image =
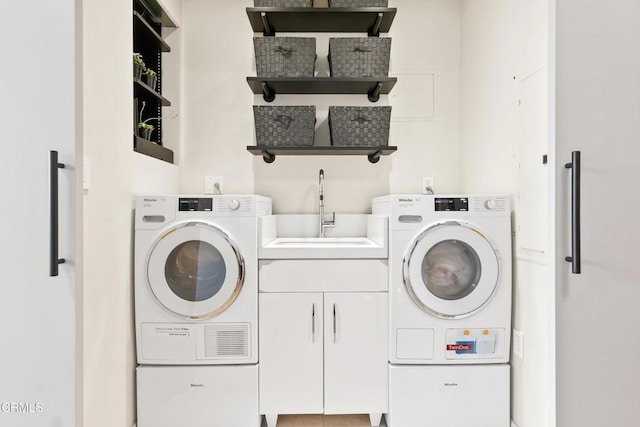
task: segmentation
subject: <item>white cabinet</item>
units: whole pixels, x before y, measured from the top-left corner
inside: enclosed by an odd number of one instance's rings
[[[387,293],[324,293],[324,364],[325,370],[324,395],[324,413],[329,414],[360,413],[387,413],[388,365],[388,316]]]
[[[322,321],[323,293],[262,293],[259,297],[259,364],[260,410],[262,414],[293,413],[323,413],[323,325]]]
[[[260,333],[260,411],[267,416],[269,427],[275,427],[278,414],[315,413],[335,414],[366,413],[370,414],[372,425],[379,425],[381,414],[387,412],[388,403],[387,332],[388,307],[386,292],[376,292],[346,293],[260,293]]]
[[[3,226],[0,254],[2,277],[0,288],[0,323],[2,327],[2,342],[0,352],[0,425],[13,427],[74,426],[81,424],[82,384],[75,379],[81,378],[82,344],[76,340],[82,333],[82,312],[76,302],[83,299],[80,293],[83,258],[75,246],[82,238],[82,192],[78,182],[82,174],[82,161],[77,161],[82,140],[82,80],[79,74],[82,55],[80,40],[83,16],[80,2],[73,0],[50,1],[37,0],[26,2],[2,2],[2,16],[6,19],[0,29],[4,65],[0,69],[0,91],[3,101],[0,107],[0,138],[4,162],[0,172],[0,193],[2,197],[0,219]]]

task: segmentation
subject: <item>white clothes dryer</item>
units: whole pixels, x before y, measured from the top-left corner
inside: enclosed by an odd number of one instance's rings
[[[258,216],[271,214],[271,199],[260,196],[197,196],[158,195],[137,197],[135,215],[135,271],[134,275],[137,360],[140,364],[185,365],[194,364],[249,364],[258,362],[257,331],[258,296],[257,277]]]
[[[389,219],[389,302],[390,306],[389,359],[392,364],[456,364],[505,363],[509,361],[511,314],[512,279],[510,197],[502,195],[455,196],[425,195],[392,195],[375,198],[372,203],[373,215],[387,215]]]

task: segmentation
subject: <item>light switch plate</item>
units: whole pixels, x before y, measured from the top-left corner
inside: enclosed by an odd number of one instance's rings
[[[513,333],[513,344],[512,342],[513,350],[513,354],[521,359],[525,358],[524,357],[524,333],[514,328]]]
[[[83,161],[83,170],[82,174],[83,180],[82,185],[83,183],[83,190],[89,190],[91,186],[91,174],[90,159],[84,156]]]

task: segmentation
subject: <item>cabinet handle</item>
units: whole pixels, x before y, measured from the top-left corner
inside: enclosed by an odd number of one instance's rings
[[[334,302],[333,307],[333,342],[336,343],[337,328],[336,317],[336,305]]]
[[[50,269],[49,273],[51,277],[58,276],[58,265],[66,262],[64,258],[59,258],[59,244],[58,221],[59,217],[58,212],[58,170],[65,168],[65,164],[58,163],[58,151],[50,151],[50,258],[49,263]]]
[[[566,261],[572,263],[572,274],[581,274],[581,231],[580,218],[581,214],[580,203],[580,195],[581,185],[580,183],[581,155],[580,151],[572,151],[572,163],[565,163],[565,168],[572,169],[572,196],[571,200],[572,210],[572,255],[564,258]]]
[[[315,341],[315,302],[312,306],[312,323],[311,327],[312,331],[312,343],[316,342]]]

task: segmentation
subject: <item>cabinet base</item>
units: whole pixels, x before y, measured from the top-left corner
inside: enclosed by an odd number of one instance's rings
[[[298,415],[285,415],[281,422],[282,426],[293,427],[303,427],[340,426],[345,425],[362,426],[366,426],[366,419],[367,415],[322,415],[300,414]],[[383,413],[368,413],[369,423],[372,427],[377,427],[381,426],[382,418]],[[264,427],[277,427],[277,423],[279,418],[279,414],[266,414],[265,419],[266,423],[261,424]]]

